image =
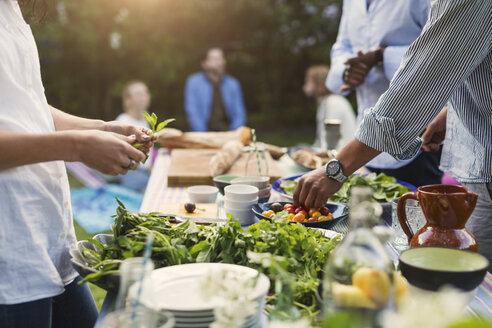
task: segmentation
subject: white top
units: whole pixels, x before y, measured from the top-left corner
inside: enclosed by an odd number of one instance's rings
[[[140,119],[136,119],[128,114],[126,113],[121,113],[121,114],[117,116],[116,121],[120,121],[131,125],[143,127],[151,129],[150,128],[150,126],[145,118]],[[148,171],[151,167],[152,163],[151,164],[151,160],[148,160],[144,163],[140,163],[138,169],[144,170]]]
[[[140,119],[136,119],[133,117],[126,113],[121,113],[116,119],[116,121],[120,121],[125,123],[137,126],[148,128],[150,129],[150,127],[148,123],[145,118]]]
[[[337,149],[341,149],[345,145],[354,138],[354,136],[356,129],[356,117],[349,102],[344,97],[334,94],[332,94],[325,97],[319,102],[316,118],[316,138],[313,146],[325,149],[327,145],[325,136],[326,134],[324,123],[325,119],[336,119],[341,121],[340,131],[341,137],[339,144],[337,145]]]
[[[21,166],[0,172],[0,304],[13,304],[31,301],[61,294],[65,286],[77,276],[70,263],[68,249],[76,246],[71,210],[69,188],[66,170],[63,162],[57,161]],[[0,130],[21,133],[48,133],[56,131],[42,85],[38,55],[34,39],[30,28],[22,18],[17,2],[10,0],[2,0],[0,7]]]

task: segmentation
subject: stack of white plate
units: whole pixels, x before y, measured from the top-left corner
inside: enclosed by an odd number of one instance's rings
[[[167,267],[154,270],[145,285],[151,288],[144,288],[141,298],[142,304],[154,310],[165,310],[170,312],[174,315],[176,328],[208,328],[214,320],[214,308],[218,303],[218,299],[203,299],[201,291],[203,279],[207,274],[221,270],[233,271],[255,279],[259,273],[255,270],[247,267],[237,265],[218,263],[196,263]],[[262,315],[270,285],[269,279],[261,273],[255,288],[249,297],[257,302],[257,310],[254,316],[248,317],[243,328],[256,328],[261,326]],[[134,296],[137,290],[133,287],[130,291],[130,296]]]

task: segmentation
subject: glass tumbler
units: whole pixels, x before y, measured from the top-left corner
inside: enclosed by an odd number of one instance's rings
[[[401,227],[397,214],[397,209],[398,199],[394,199],[392,202],[392,227],[395,232],[394,239],[391,243],[398,251],[402,251],[408,249],[409,247],[407,235],[406,235]],[[409,226],[413,233],[415,233],[426,224],[426,220],[418,201],[408,200],[405,209],[408,220]]]
[[[170,312],[164,311],[156,311],[140,305],[137,309],[130,307],[109,313],[102,322],[101,328],[173,328],[175,321],[173,316]]]

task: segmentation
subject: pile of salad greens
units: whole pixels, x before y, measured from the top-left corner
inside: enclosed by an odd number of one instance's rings
[[[299,224],[289,224],[287,220],[261,221],[243,230],[239,222],[230,217],[224,225],[216,225],[204,226],[188,221],[173,226],[168,218],[164,218],[156,213],[142,214],[129,212],[118,199],[119,205],[112,230],[114,238],[106,245],[96,240],[90,240],[97,250],[82,248],[82,253],[89,266],[98,271],[86,276],[83,281],[94,282],[106,275],[117,274],[121,261],[127,258],[142,256],[145,245],[147,234],[153,234],[152,259],[156,268],[187,263],[219,262],[236,264],[251,267],[263,272],[274,281],[276,275],[269,267],[250,260],[247,254],[262,254],[286,259],[285,270],[297,277],[293,284],[293,296],[295,304],[311,316],[320,309],[315,297],[315,292],[322,278],[325,264],[329,254],[338,243],[338,238],[329,239],[319,230],[307,228]],[[275,303],[275,297],[270,297],[270,302]]]
[[[348,179],[336,193],[332,197],[328,199],[329,202],[348,203],[351,189],[354,186],[369,186],[374,190],[373,199],[377,202],[389,202],[409,191],[409,188],[398,183],[396,178],[388,176],[382,173],[381,174],[371,173],[367,175],[351,175]],[[285,180],[281,183],[281,187],[285,193],[292,196],[293,195],[299,179],[292,180]]]

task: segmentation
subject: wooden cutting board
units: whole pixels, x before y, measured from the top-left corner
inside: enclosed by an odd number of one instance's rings
[[[161,204],[158,212],[165,215],[178,216],[183,218],[198,219],[211,219],[215,220],[218,216],[218,209],[216,203],[197,203],[196,206],[197,209],[192,213],[187,213],[184,207],[184,203],[180,204]]]
[[[168,174],[168,187],[180,187],[196,185],[213,185],[213,179],[209,174],[209,164],[210,160],[218,150],[208,149],[174,149],[171,153],[171,162]],[[241,176],[245,175],[245,169],[249,153],[243,153],[236,161],[230,169],[230,170],[224,173],[228,175],[236,175]],[[280,172],[275,162],[267,151],[265,154],[269,169],[270,182],[273,182],[281,177]],[[254,160],[252,164],[254,170],[257,165]]]

